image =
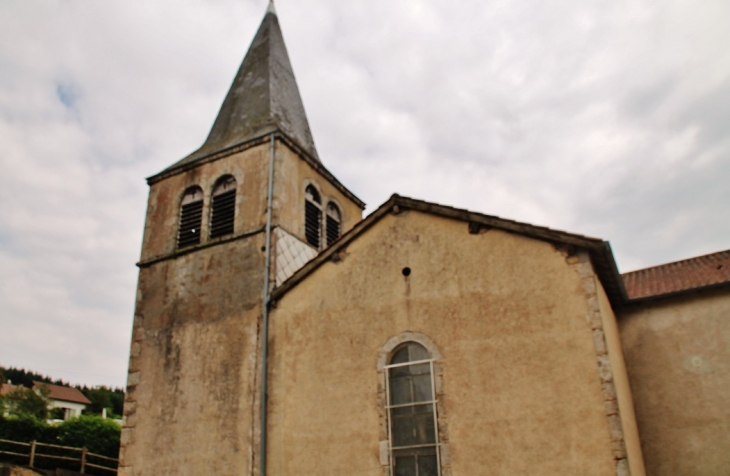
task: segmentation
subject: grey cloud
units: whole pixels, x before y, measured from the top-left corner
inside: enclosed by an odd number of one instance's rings
[[[320,155],[326,166],[373,208],[395,192],[612,240],[622,270],[649,265],[728,247],[728,131],[730,61],[721,46],[730,43],[730,33],[722,21],[725,1],[709,0],[700,7],[677,1],[469,1],[456,4],[439,0],[399,2],[376,0],[294,2],[277,0],[279,16]],[[53,4],[9,0],[0,6],[0,201],[11,204],[0,209],[0,364],[29,366],[77,381],[120,384],[124,382],[136,276],[147,189],[143,180],[200,146],[265,10],[266,1],[165,1],[140,4],[70,1]]]

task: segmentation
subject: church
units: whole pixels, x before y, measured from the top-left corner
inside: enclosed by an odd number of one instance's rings
[[[147,180],[150,188],[139,271],[120,455],[120,475],[332,475],[365,476],[594,475],[599,476],[730,475],[730,250],[620,275],[608,241],[396,195],[363,219],[365,204],[328,170],[316,150],[274,7],[270,4],[203,146]]]

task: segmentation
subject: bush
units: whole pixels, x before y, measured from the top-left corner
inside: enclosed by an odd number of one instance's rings
[[[118,458],[121,432],[121,428],[115,421],[94,416],[81,416],[64,422],[58,426],[58,441],[60,445],[75,447],[86,447],[88,451],[112,458]]]
[[[47,443],[58,444],[58,427],[47,425],[45,422],[28,415],[21,415],[5,418],[0,416],[0,439],[3,439],[22,442],[30,442],[34,440]]]

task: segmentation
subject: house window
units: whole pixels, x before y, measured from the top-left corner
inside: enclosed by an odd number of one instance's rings
[[[387,372],[387,408],[389,432],[389,444],[391,476],[440,476],[440,470],[438,433],[436,423],[436,397],[435,393],[433,359],[425,347],[415,342],[407,342],[396,348],[385,368]]]
[[[316,249],[320,249],[321,237],[322,213],[321,198],[319,193],[314,186],[310,185],[305,188],[305,237],[307,242]]]
[[[210,234],[211,239],[234,233],[235,202],[236,190],[236,182],[235,178],[229,175],[221,178],[217,181],[212,195]]]
[[[327,204],[326,215],[326,222],[325,228],[327,244],[328,246],[338,239],[341,233],[341,214],[338,207],[332,202]]]
[[[181,205],[179,231],[178,232],[178,248],[182,248],[199,244],[200,242],[200,232],[202,220],[203,198],[203,190],[199,187],[195,186],[187,189],[184,194]]]

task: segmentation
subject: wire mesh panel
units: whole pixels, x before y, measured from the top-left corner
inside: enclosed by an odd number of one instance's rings
[[[276,286],[280,285],[308,262],[318,254],[317,250],[290,234],[280,228],[276,228],[274,231],[276,256],[275,263],[275,268]]]

